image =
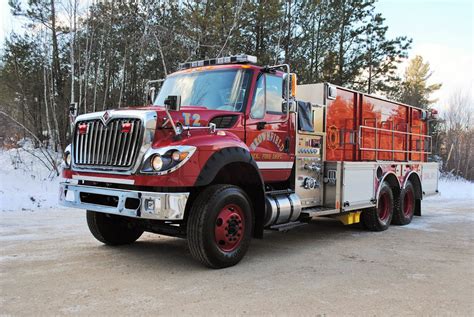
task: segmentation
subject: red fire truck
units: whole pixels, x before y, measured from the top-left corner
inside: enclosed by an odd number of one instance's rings
[[[248,55],[226,57],[180,64],[180,70],[170,75],[163,81],[156,97],[152,88],[150,104],[143,107],[112,110],[81,115],[75,118],[73,140],[64,153],[63,181],[60,187],[60,202],[66,206],[86,209],[88,226],[95,239],[109,245],[133,244],[144,231],[187,239],[191,254],[205,265],[216,269],[237,264],[246,253],[252,237],[262,238],[265,229],[284,231],[303,225],[314,217],[333,217],[346,224],[361,223],[367,230],[384,231],[391,225],[407,225],[414,215],[421,215],[421,201],[424,196],[437,193],[438,165],[427,161],[432,141],[428,134],[428,121],[436,119],[436,113],[326,83],[298,85],[289,65],[257,66],[255,57]]]

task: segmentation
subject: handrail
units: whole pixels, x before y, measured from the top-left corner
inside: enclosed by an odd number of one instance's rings
[[[418,133],[406,132],[374,127],[368,126],[359,126],[358,135],[358,146],[359,150],[364,151],[375,151],[375,160],[378,160],[378,152],[392,153],[392,160],[394,160],[395,153],[424,154],[432,154],[432,138],[431,136]],[[429,150],[425,151],[424,149],[420,151],[414,150],[409,149],[410,142],[406,141],[405,145],[405,149],[395,149],[395,141],[394,143],[395,134],[409,136],[419,137],[420,139],[414,141],[421,141],[425,142],[426,139],[429,139]],[[363,129],[373,130],[375,133],[375,148],[365,147],[362,146],[362,135]],[[378,140],[381,132],[391,134],[391,149],[380,149]],[[422,157],[419,158],[422,160]]]

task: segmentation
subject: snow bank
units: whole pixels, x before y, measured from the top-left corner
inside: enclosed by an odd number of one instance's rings
[[[57,207],[58,195],[58,183],[59,181],[54,172],[49,171],[47,167],[42,164],[40,160],[28,152],[32,152],[41,157],[41,153],[37,150],[33,149],[31,145],[25,144],[26,152],[23,148],[6,150],[0,148],[0,211],[34,210],[41,208],[48,208]]]
[[[469,200],[474,203],[474,183],[465,180],[461,178],[449,177],[441,177],[438,188],[440,192],[440,194],[436,196],[430,197],[427,199],[440,200]]]

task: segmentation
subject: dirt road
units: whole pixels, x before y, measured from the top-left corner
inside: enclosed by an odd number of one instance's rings
[[[78,210],[53,210],[6,212],[0,213],[1,272],[0,314],[13,315],[181,315],[360,315],[474,315],[474,214],[472,201],[456,202],[433,200],[424,202],[424,216],[415,218],[411,225],[404,227],[391,227],[388,231],[380,233],[367,232],[357,227],[345,227],[334,220],[317,220],[306,226],[286,233],[268,232],[263,240],[253,240],[249,253],[238,266],[222,270],[208,270],[191,258],[184,240],[148,234],[131,246],[114,248],[103,246],[89,234],[85,220],[85,213]]]

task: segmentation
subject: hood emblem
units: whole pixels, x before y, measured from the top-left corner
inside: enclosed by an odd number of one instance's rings
[[[110,119],[110,113],[107,109],[107,111],[105,111],[101,118],[101,120],[105,127],[106,125],[107,127],[108,122]]]

